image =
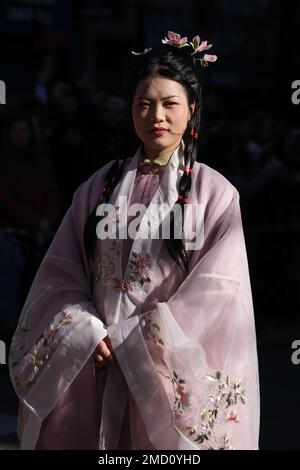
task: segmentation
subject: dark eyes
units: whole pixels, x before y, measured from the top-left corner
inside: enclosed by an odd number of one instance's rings
[[[166,101],[165,106],[169,107],[175,105],[179,104],[176,102],[167,102]],[[145,107],[151,106],[150,105],[150,103],[142,102],[141,101],[140,106]]]

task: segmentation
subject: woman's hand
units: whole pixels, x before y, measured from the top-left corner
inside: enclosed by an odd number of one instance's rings
[[[113,360],[114,357],[113,354],[112,346],[110,340],[108,336],[107,335],[104,339],[99,342],[94,352],[94,359],[97,367],[105,367],[109,365]]]

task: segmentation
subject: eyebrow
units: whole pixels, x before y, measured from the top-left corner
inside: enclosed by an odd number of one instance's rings
[[[170,95],[172,96],[163,97],[162,100],[164,100],[176,97],[179,98],[181,97],[177,95]],[[139,99],[143,99],[146,100],[151,101],[151,99],[143,96],[140,96]]]

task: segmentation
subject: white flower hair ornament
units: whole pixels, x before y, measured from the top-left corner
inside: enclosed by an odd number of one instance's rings
[[[139,52],[131,51],[132,54],[138,56],[147,54],[152,48],[145,48],[143,52]]]
[[[207,67],[209,62],[214,62],[219,58],[215,55],[205,54],[200,57],[199,58],[199,54],[211,48],[213,44],[208,44],[207,41],[201,41],[200,37],[201,36],[197,35],[189,42],[187,37],[181,37],[180,34],[170,31],[168,31],[167,35],[168,36],[161,40],[163,44],[167,44],[177,48],[188,47],[192,47],[193,51],[191,55],[195,61],[199,60],[202,67]],[[130,51],[135,55],[143,55],[149,52],[153,48],[149,48],[140,53]]]

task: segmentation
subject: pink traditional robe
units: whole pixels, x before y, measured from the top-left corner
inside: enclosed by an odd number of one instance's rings
[[[161,449],[166,450],[257,449],[259,428],[259,388],[255,330],[251,290],[238,193],[234,186],[219,173],[203,163],[194,163],[189,203],[201,207],[201,226],[190,219],[185,220],[184,243],[190,248],[196,230],[203,230],[203,242],[194,249],[188,249],[189,269],[185,275],[170,256],[163,240],[159,236],[146,236],[150,224],[157,235],[178,197],[178,181],[183,172],[183,141],[173,154],[168,164],[152,176],[138,174],[137,167],[141,157],[141,146],[134,157],[126,161],[123,175],[110,200],[118,214],[118,225],[121,230],[129,219],[122,217],[124,208],[122,197],[126,197],[128,208],[137,202],[143,202],[147,208],[140,218],[140,235],[133,239],[97,239],[96,261],[88,262],[83,249],[83,233],[86,219],[96,204],[111,162],[104,166],[76,191],[72,202],[38,271],[21,314],[11,347],[9,362],[11,378],[20,399],[18,430],[22,449]],[[115,359],[106,369],[95,368],[93,353],[97,344],[107,335],[111,340]]]

